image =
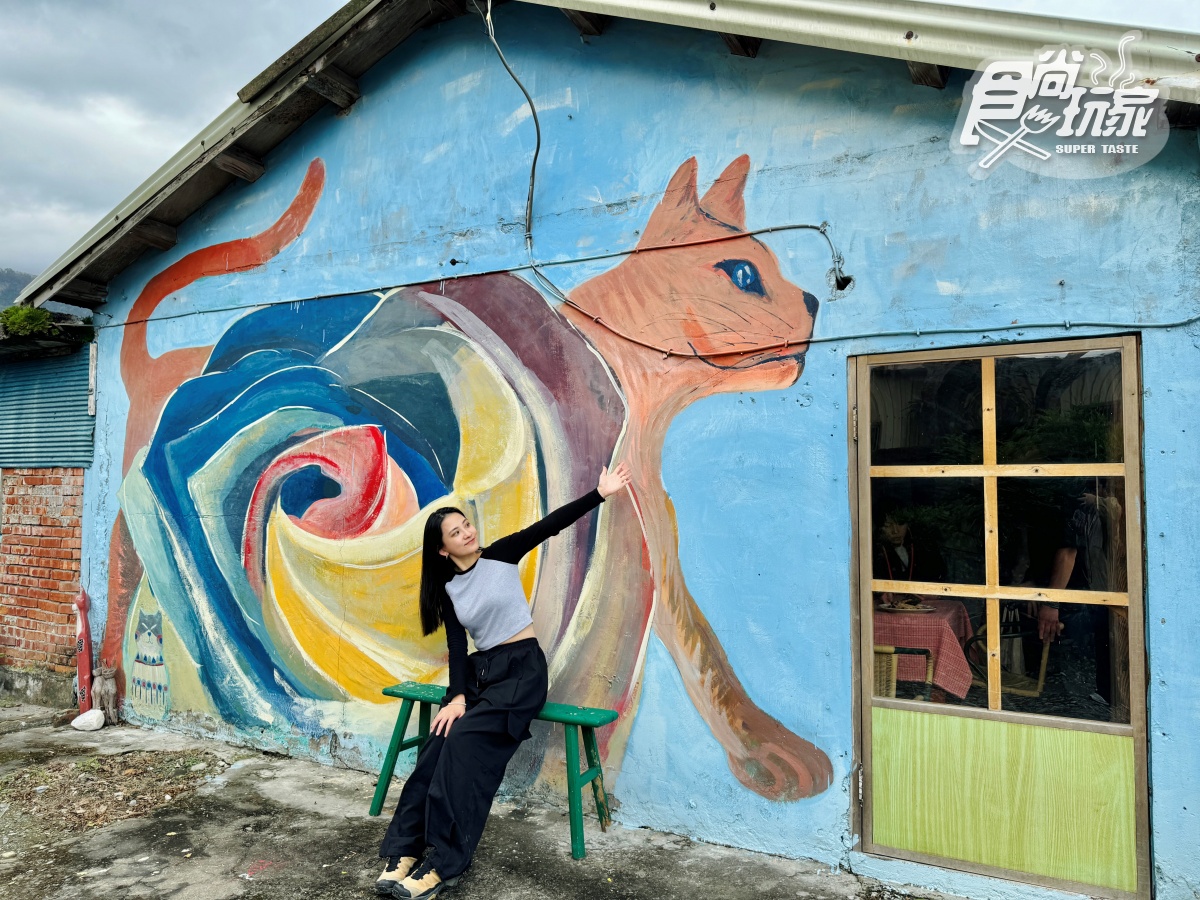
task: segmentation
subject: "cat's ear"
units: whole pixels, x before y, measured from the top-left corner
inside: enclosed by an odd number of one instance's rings
[[[697,194],[697,160],[692,156],[682,164],[670,180],[662,199],[651,215],[638,246],[658,245],[668,243],[679,233],[683,224],[692,221],[696,216],[699,206]]]
[[[699,203],[700,207],[711,216],[740,230],[745,231],[745,214],[744,191],[750,166],[749,155],[743,154],[731,162],[709,189]]]

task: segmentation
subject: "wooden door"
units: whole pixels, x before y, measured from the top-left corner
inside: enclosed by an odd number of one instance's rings
[[[1136,338],[1115,338],[865,357],[852,361],[853,483],[856,532],[863,849],[868,852],[1110,897],[1149,897],[1143,620],[1139,365]]]

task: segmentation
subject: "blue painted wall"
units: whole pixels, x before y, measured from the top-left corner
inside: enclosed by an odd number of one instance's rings
[[[615,788],[624,822],[665,828],[720,842],[845,865],[886,878],[974,896],[1045,896],[1046,892],[904,863],[875,861],[850,851],[853,751],[849,504],[847,482],[847,356],[862,353],[1142,330],[1144,379],[1147,588],[1154,852],[1158,897],[1183,899],[1200,893],[1200,866],[1192,846],[1200,828],[1200,738],[1195,737],[1200,681],[1193,644],[1200,618],[1187,568],[1200,538],[1196,397],[1200,327],[1136,328],[1192,315],[1200,298],[1200,160],[1194,131],[1174,133],[1162,155],[1129,175],[1088,182],[1054,181],[1002,165],[987,181],[974,180],[949,146],[962,83],[941,92],[910,85],[903,63],[766,42],[754,61],[730,56],[716,35],[615,21],[603,37],[582,41],[560,13],[512,4],[497,12],[499,40],[539,106],[544,137],[536,194],[535,254],[544,261],[630,250],[672,175],[688,156],[698,157],[702,191],[732,158],[747,152],[752,164],[746,195],[748,228],[828,221],[856,284],[846,298],[824,302],[816,326],[817,337],[859,336],[813,345],[800,381],[783,391],[713,396],[688,408],[673,422],[663,454],[663,480],[678,513],[680,556],[689,584],[747,689],[773,716],[829,753],[834,769],[833,787],[811,800],[777,804],[741,787],[687,697],[667,650],[654,638],[648,648],[641,704]],[[108,539],[117,510],[127,404],[117,362],[127,310],[150,277],[192,250],[266,229],[290,201],[311,158],[320,156],[328,168],[325,191],[305,232],[266,266],[242,274],[199,281],[164,302],[147,336],[151,354],[212,342],[253,305],[360,292],[520,266],[525,261],[522,220],[534,131],[522,97],[501,68],[476,19],[466,18],[417,34],[362,79],[363,98],[345,115],[323,112],[270,156],[260,181],[232,187],[181,227],[176,249],[148,254],[112,285],[101,331],[96,463],[87,476],[84,563],[98,640],[105,619]],[[789,280],[826,299],[829,252],[813,232],[789,231],[765,237]],[[616,259],[551,267],[564,291],[613,266]],[[1129,327],[1063,328],[1066,321],[1130,323]],[[863,336],[909,330],[909,337]]]

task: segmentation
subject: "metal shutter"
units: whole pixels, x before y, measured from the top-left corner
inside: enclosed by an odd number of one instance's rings
[[[94,415],[89,414],[89,348],[65,356],[0,364],[0,468],[67,466],[89,467],[93,458]]]

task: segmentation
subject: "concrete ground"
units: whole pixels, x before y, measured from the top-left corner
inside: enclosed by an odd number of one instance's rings
[[[374,785],[371,775],[173,734],[117,726],[88,734],[35,721],[53,721],[53,710],[0,708],[0,721],[22,720],[31,726],[0,734],[0,786],[41,781],[51,763],[72,773],[121,767],[108,756],[147,760],[206,758],[211,764],[193,766],[195,789],[144,814],[80,830],[51,824],[52,814],[23,814],[20,803],[0,792],[0,899],[5,900],[64,900],[68,898],[171,898],[178,900],[224,900],[228,898],[374,898],[373,883],[382,867],[375,854],[387,820],[366,816]],[[584,861],[572,860],[565,811],[496,804],[471,868],[456,888],[443,894],[451,900],[582,898],[884,898],[892,895],[875,883],[815,864],[695,842],[675,835],[614,826],[602,835],[594,818],[586,822],[588,854]]]

